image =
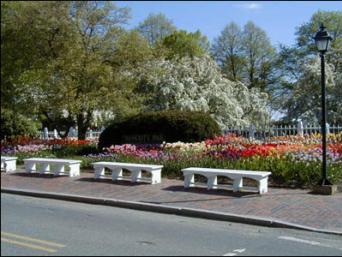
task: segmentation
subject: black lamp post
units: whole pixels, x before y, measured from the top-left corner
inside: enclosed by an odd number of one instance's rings
[[[316,34],[314,38],[317,48],[320,53],[321,61],[321,89],[322,117],[321,125],[322,135],[322,148],[323,152],[322,167],[322,178],[319,185],[323,186],[328,185],[332,185],[327,178],[327,173],[326,150],[326,104],[325,97],[326,93],[325,88],[325,60],[324,55],[327,51],[330,45],[332,38],[330,37],[323,24],[321,24],[320,29]]]

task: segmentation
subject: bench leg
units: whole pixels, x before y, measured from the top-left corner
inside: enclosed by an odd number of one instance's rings
[[[234,179],[233,186],[233,192],[236,192],[240,191],[243,186],[243,178],[242,177]]]
[[[122,180],[122,176],[123,172],[121,168],[117,168],[119,169],[113,169],[112,172],[112,179],[113,181],[118,180]]]
[[[194,174],[190,174],[192,175],[185,175],[184,178],[184,187],[186,188],[193,187],[195,182],[194,178]]]
[[[80,165],[79,163],[77,164],[70,164],[69,167],[70,167],[69,176],[70,177],[80,176]]]
[[[46,163],[43,163],[41,169],[40,170],[40,174],[43,174],[50,171],[50,165]]]
[[[24,164],[25,166],[25,170],[27,173],[36,172],[36,163],[30,162]]]
[[[268,192],[268,177],[264,178],[259,181],[259,187],[258,185],[259,193],[259,194],[263,194]]]
[[[57,176],[61,174],[64,174],[65,170],[64,164],[58,164],[54,167],[53,172],[54,170],[54,175]]]
[[[96,167],[95,170],[95,179],[103,178],[105,175],[105,168],[103,167]]]
[[[161,183],[161,170],[155,170],[151,172],[152,178],[151,176],[152,182],[152,184],[156,184]]]
[[[210,176],[212,177],[208,177],[207,184],[207,188],[208,190],[213,189],[217,189],[217,176]]]
[[[135,183],[141,181],[142,175],[142,171],[139,169],[135,170],[132,170],[131,173],[131,181]]]
[[[5,172],[8,173],[6,172],[11,172],[16,171],[16,160],[10,160],[12,161],[8,161],[4,163],[2,163],[2,167],[0,168],[4,168]]]

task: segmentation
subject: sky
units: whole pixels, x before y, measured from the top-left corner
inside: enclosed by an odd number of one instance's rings
[[[218,37],[225,26],[231,22],[235,22],[242,27],[249,21],[253,21],[258,26],[265,30],[273,45],[277,46],[281,43],[289,46],[295,44],[295,32],[297,27],[309,21],[312,15],[318,10],[329,11],[342,11],[342,2],[336,1],[261,1],[114,1],[120,7],[130,7],[132,18],[127,26],[128,29],[134,28],[141,22],[151,13],[161,13],[165,14],[167,18],[171,19],[178,29],[184,29],[190,32],[200,30],[212,43],[214,38]]]

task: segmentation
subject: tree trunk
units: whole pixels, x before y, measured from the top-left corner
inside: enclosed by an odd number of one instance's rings
[[[77,115],[78,136],[78,139],[81,140],[85,140],[86,138],[86,133],[91,124],[92,114],[93,111],[91,110],[86,111],[88,112],[81,112],[81,113]]]
[[[78,115],[77,116],[78,135],[78,139],[81,140],[85,140],[86,138],[86,134],[88,126],[86,125],[88,125],[86,121],[86,119],[85,119],[83,114],[80,114]]]

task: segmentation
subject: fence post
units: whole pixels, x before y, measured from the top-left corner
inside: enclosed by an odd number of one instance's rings
[[[67,137],[72,137],[73,135],[72,136],[73,132],[73,127],[70,127],[68,132]]]
[[[78,133],[78,132],[75,127],[72,127],[72,137],[77,137]]]
[[[43,139],[48,139],[49,135],[48,137],[48,128],[46,127],[44,127],[43,134]]]
[[[56,129],[54,129],[53,134],[54,139],[57,139],[58,137],[58,133]]]
[[[300,119],[297,123],[297,135],[303,137],[304,135],[304,129],[303,124],[301,120]]]
[[[255,130],[256,128],[254,124],[251,124],[249,128],[249,139],[255,139]]]
[[[330,126],[327,122],[326,124],[326,133],[329,134],[330,134]]]

